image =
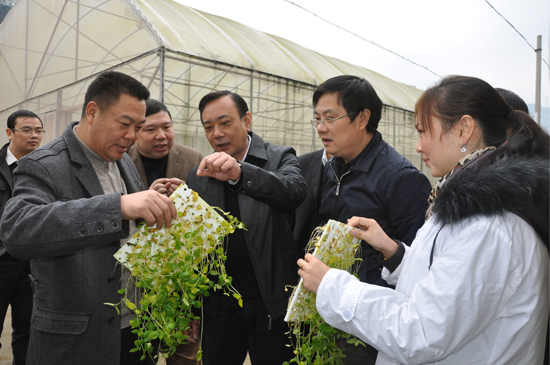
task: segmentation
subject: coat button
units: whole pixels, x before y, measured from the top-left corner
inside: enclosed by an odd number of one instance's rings
[[[252,187],[252,181],[248,181],[247,184],[247,185],[249,188]]]
[[[115,278],[113,277],[109,277],[107,280],[108,284],[113,284],[115,282]]]
[[[110,317],[107,322],[111,325],[114,324],[115,320],[114,317]]]
[[[79,231],[79,234],[82,236],[86,236],[87,234],[87,230],[85,228],[81,228]]]
[[[345,321],[347,322],[351,320],[352,318],[352,314],[350,310],[346,309],[343,312],[343,316],[342,316]]]
[[[111,227],[116,230],[117,229],[120,227],[120,223],[118,221],[114,221],[111,223]]]
[[[95,228],[97,233],[101,233],[105,230],[104,229],[103,225],[99,224],[97,224]]]

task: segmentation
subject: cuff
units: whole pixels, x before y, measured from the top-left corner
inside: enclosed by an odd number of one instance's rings
[[[398,244],[398,248],[396,252],[389,258],[385,258],[381,252],[379,255],[378,260],[380,264],[381,264],[391,272],[395,271],[395,269],[399,266],[403,259],[406,250],[403,242],[397,240],[393,240]]]

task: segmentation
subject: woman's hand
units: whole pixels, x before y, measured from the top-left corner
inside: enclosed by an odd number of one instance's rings
[[[300,268],[297,273],[303,278],[304,287],[308,290],[317,295],[318,288],[323,278],[330,268],[310,253],[306,254],[304,259],[300,259],[296,262]]]
[[[381,252],[387,258],[391,257],[397,250],[398,244],[385,234],[383,230],[375,220],[355,216],[348,220],[348,225],[358,229],[353,229],[351,232],[351,236],[360,238],[368,243],[375,249]]]

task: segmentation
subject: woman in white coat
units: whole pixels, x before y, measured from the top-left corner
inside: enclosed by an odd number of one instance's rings
[[[377,364],[542,364],[549,310],[548,202],[549,188],[548,135],[526,113],[514,111],[489,84],[475,78],[451,75],[423,93],[416,106],[416,128],[420,134],[417,149],[434,176],[443,177],[434,187],[425,225],[419,230],[410,248],[389,238],[373,219],[354,217],[347,223],[359,229],[351,231],[381,252],[380,260],[384,279],[396,286],[395,290],[362,283],[345,271],[330,269],[310,254],[297,262],[307,289],[317,294],[316,307],[327,323],[356,336],[379,350]]]

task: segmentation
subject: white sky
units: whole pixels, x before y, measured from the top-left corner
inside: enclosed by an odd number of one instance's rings
[[[381,45],[431,70],[441,76],[457,74],[479,77],[494,86],[509,89],[515,92],[529,104],[535,104],[535,51],[483,0],[330,0],[290,0],[330,21]],[[258,30],[285,38],[312,50],[356,64],[380,73],[398,81],[424,89],[438,80],[437,76],[319,19],[306,11],[283,0],[175,0],[191,7],[240,22]],[[542,56],[550,65],[550,0],[488,0],[536,49],[536,36],[542,35]],[[548,67],[542,62],[542,107],[550,107],[550,77]]]

